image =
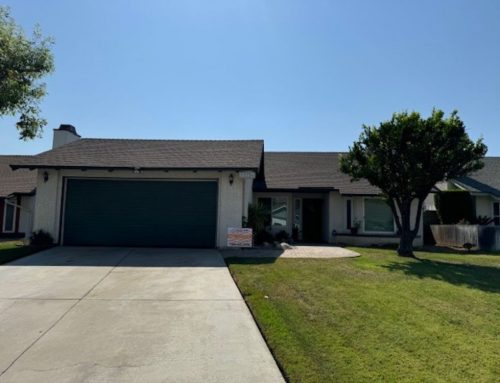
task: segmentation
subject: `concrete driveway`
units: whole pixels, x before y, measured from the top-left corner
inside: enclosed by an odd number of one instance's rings
[[[69,248],[59,247],[30,256],[0,267],[0,382],[42,383],[47,382],[121,382],[283,382],[282,376],[228,271],[219,252],[214,250],[131,249],[127,248]]]

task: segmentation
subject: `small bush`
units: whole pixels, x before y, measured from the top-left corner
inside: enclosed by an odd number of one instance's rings
[[[493,222],[494,222],[494,219],[490,217],[486,216],[482,216],[480,215],[476,217],[475,222],[476,223],[479,225],[488,225]]]
[[[248,207],[248,217],[243,217],[243,227],[252,228],[254,233],[257,233],[264,230],[266,223],[267,215],[266,208],[262,204],[259,203],[255,204],[250,204]]]
[[[30,239],[31,244],[35,246],[50,246],[54,244],[53,238],[52,238],[51,234],[46,232],[42,230],[34,231]]]
[[[272,234],[269,232],[265,230],[261,230],[261,231],[256,232],[254,238],[254,243],[257,245],[261,245],[265,243],[265,242],[269,243],[273,243],[274,242],[274,238]]]
[[[286,231],[282,230],[280,232],[276,233],[275,238],[275,240],[281,243],[282,242],[289,242],[290,238],[289,234]]]

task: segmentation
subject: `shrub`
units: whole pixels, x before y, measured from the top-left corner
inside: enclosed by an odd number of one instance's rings
[[[265,207],[261,204],[250,204],[248,207],[248,217],[243,217],[243,226],[248,228],[252,228],[254,233],[258,233],[264,230],[266,222],[267,217],[267,213]]]
[[[275,234],[275,237],[276,241],[281,242],[289,242],[290,238],[289,234],[286,231],[282,230],[281,231]]]
[[[486,216],[480,216],[480,215],[476,217],[475,222],[476,224],[481,225],[488,225],[493,222],[494,222],[494,219],[490,217]]]
[[[266,242],[268,243],[272,243],[274,242],[274,238],[272,234],[269,232],[265,230],[261,230],[261,231],[256,232],[254,236],[254,243],[257,245],[261,245]]]
[[[42,230],[34,231],[30,239],[31,244],[35,246],[50,246],[54,244],[53,238],[52,238],[51,234]]]
[[[468,191],[443,191],[435,194],[435,203],[439,219],[441,224],[455,224],[461,221],[466,222],[475,222],[474,207],[474,202],[472,197]]]

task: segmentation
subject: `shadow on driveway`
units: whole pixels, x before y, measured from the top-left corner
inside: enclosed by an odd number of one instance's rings
[[[83,266],[87,267],[96,266],[145,267],[226,267],[225,263],[219,252],[213,249],[178,249],[156,248],[141,248],[93,247],[55,247],[17,260],[3,266]]]

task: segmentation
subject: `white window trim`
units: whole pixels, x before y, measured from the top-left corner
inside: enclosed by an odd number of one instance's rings
[[[362,232],[365,234],[383,235],[387,235],[396,234],[397,230],[396,225],[395,218],[393,215],[393,230],[391,231],[367,231],[365,228],[365,217],[366,219],[365,202],[367,200],[373,200],[377,199],[379,200],[383,200],[383,198],[377,197],[366,197],[362,199],[363,203],[363,211],[362,228]]]
[[[16,231],[17,217],[17,205],[14,203],[4,200],[4,209],[3,213],[2,232],[5,233],[15,233]],[[11,205],[12,206],[14,210],[13,211],[14,216],[13,217],[13,221],[12,230],[6,230],[5,225],[6,227],[7,209],[7,205]]]

